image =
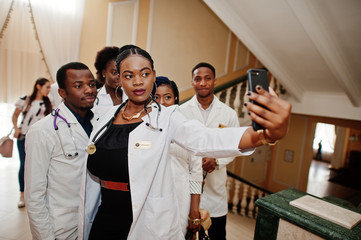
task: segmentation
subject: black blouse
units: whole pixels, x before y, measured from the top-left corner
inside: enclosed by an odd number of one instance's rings
[[[99,139],[96,144],[96,152],[93,154],[88,156],[87,167],[90,173],[102,180],[115,182],[128,183],[129,187],[128,156],[128,141],[130,132],[134,130],[141,122],[136,123],[119,125],[111,125]],[[92,226],[89,239],[126,239],[129,232],[132,221],[132,215],[131,192],[108,189],[101,187],[101,203]]]

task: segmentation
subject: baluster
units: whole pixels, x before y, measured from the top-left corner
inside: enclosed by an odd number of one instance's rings
[[[250,202],[248,206],[248,217],[253,218],[253,211],[255,206],[254,202],[256,190],[255,188],[251,187],[251,193]]]
[[[258,190],[258,199],[262,198],[263,194],[264,193],[260,190]],[[256,206],[255,213],[255,218],[257,218],[258,208],[258,206]]]
[[[241,204],[241,213],[239,213],[243,216],[246,216],[245,209],[246,211],[247,203],[247,196],[249,185],[248,185],[244,183],[243,184],[243,192]]]
[[[241,93],[241,84],[237,84],[236,96],[235,97],[233,105],[238,117],[240,116],[240,112],[239,111],[241,103],[240,97]]]
[[[246,93],[247,93],[249,88],[248,87],[248,80],[246,83],[246,90],[243,96],[243,103],[245,103],[249,102],[249,99]],[[242,108],[242,112],[247,113],[248,111],[248,110],[243,104]],[[247,116],[247,114],[244,115]]]
[[[241,183],[240,181],[236,180],[235,179],[235,183],[234,194],[232,203],[233,203],[232,211],[233,213],[237,213],[238,204],[239,200],[239,194]]]
[[[219,100],[222,92],[217,92],[219,93],[215,93],[215,95]]]
[[[228,176],[227,177],[226,185],[227,193],[227,198],[229,201],[230,197],[230,192],[232,185],[232,178]]]
[[[231,106],[230,103],[231,93],[232,87],[229,87],[226,91],[226,96],[225,103],[227,106]]]

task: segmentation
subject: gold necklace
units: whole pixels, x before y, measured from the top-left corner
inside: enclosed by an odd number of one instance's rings
[[[125,116],[125,112],[127,105],[128,107],[128,101],[122,110],[121,109],[122,114],[122,118],[125,120],[130,121],[133,119],[135,119],[139,118],[141,114],[145,109],[143,108],[141,111],[134,115],[129,117]]]

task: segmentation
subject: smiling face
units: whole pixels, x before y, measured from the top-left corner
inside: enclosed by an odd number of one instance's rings
[[[175,104],[175,96],[173,91],[170,85],[164,84],[162,84],[157,87],[155,95],[155,100],[156,100],[161,104],[167,107]]]
[[[149,98],[153,88],[155,80],[155,72],[152,68],[149,60],[142,56],[138,55],[130,55],[120,62],[119,68],[121,83],[123,87],[124,91],[128,97],[129,101],[136,103],[144,104]]]
[[[66,72],[65,85],[65,89],[59,88],[59,92],[60,96],[64,99],[64,103],[72,110],[81,116],[83,116],[87,111],[93,107],[93,104],[96,98],[97,92],[95,79],[89,69],[83,69],[79,70],[75,69],[68,69]]]
[[[215,77],[213,74],[212,70],[206,67],[200,67],[196,69],[195,69],[193,73],[192,85],[195,91],[197,96],[201,98],[205,98],[213,94],[214,90],[214,87],[216,83]]]

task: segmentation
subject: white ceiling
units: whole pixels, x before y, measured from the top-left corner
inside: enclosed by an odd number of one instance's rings
[[[296,113],[357,120],[361,120],[361,0],[236,0],[203,0],[270,71],[282,84],[290,95],[288,99],[293,105],[292,113]]]

